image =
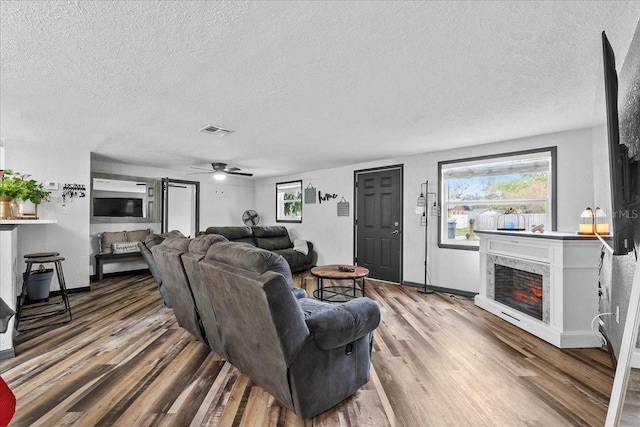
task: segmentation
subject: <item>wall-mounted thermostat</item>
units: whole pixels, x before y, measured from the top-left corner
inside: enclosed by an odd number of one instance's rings
[[[59,188],[59,183],[54,181],[48,181],[44,182],[43,186],[45,190],[58,190]]]

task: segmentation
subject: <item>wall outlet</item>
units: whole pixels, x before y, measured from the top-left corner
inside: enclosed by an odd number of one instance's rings
[[[620,311],[619,306],[616,306],[616,310],[615,315],[616,323],[620,324]]]

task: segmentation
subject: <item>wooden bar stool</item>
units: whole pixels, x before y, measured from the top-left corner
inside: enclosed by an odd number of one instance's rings
[[[23,284],[21,293],[18,299],[15,327],[18,332],[22,332],[52,325],[65,324],[72,320],[72,315],[65,281],[62,266],[62,262],[66,258],[59,256],[59,252],[43,252],[25,255],[26,270],[24,274]],[[40,264],[42,268],[44,264],[54,263],[54,265],[60,289],[61,302],[63,307],[41,313],[29,315],[23,315],[27,291],[27,287],[31,274],[33,264]],[[19,327],[21,320],[27,320],[45,318],[62,314],[68,312],[68,320],[59,321],[54,323],[46,323],[21,329]],[[60,303],[55,304],[60,306]]]

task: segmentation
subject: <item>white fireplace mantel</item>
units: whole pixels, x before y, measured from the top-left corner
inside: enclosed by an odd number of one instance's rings
[[[572,233],[550,232],[540,233],[508,231],[475,231],[480,238],[480,292],[475,298],[476,305],[546,341],[560,348],[598,347],[602,345],[591,329],[591,322],[598,313],[598,276],[599,256],[602,245],[595,236],[583,236]],[[542,296],[546,299],[544,318],[539,320],[494,300],[492,270],[495,259],[505,259],[512,263],[548,268],[549,274],[548,295]]]

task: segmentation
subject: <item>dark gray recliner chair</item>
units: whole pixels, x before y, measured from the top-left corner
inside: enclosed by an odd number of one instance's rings
[[[214,336],[210,344],[203,326],[182,259],[182,255],[188,251],[193,239],[189,238],[173,238],[164,240],[160,245],[156,245],[151,249],[155,262],[161,273],[164,287],[179,325],[201,341],[208,345],[213,345],[212,349],[217,352],[220,350],[219,340]],[[204,235],[197,238],[197,244],[193,246],[208,247],[217,243],[227,241],[224,237],[216,235]]]
[[[138,246],[143,257],[149,267],[150,271],[156,282],[164,303],[166,307],[171,308],[172,306],[164,286],[161,273],[153,257],[151,250],[156,245],[161,244],[164,240],[168,238],[185,237],[179,230],[174,230],[163,234],[151,234],[146,237],[145,242],[138,243]]]
[[[173,310],[179,325],[206,344],[215,352],[226,358],[217,329],[217,320],[210,304],[198,304],[194,296],[191,284],[202,280],[199,269],[199,262],[209,250],[215,250],[215,245],[228,241],[224,236],[212,234],[205,234],[194,239],[188,238],[167,238],[160,244],[152,248],[153,259],[163,279],[163,286],[167,297],[172,303]],[[304,289],[294,288],[291,273],[285,262],[277,262],[279,257],[275,254],[267,253],[265,268],[274,270],[284,275],[287,279],[292,292],[299,298],[307,297]],[[215,298],[215,294],[208,297]]]
[[[302,418],[310,418],[332,407],[352,394],[368,382],[373,331],[380,322],[380,309],[370,298],[358,298],[342,305],[334,305],[304,298],[296,300],[284,275],[268,270],[266,260],[272,252],[239,243],[225,242],[210,248],[200,264],[201,279],[191,284],[198,305],[209,304],[217,320],[217,326],[224,353],[229,361]],[[286,263],[281,256],[278,262]]]
[[[191,284],[202,280],[199,268],[199,263],[204,257],[209,249],[219,243],[227,242],[228,241],[225,237],[213,234],[202,235],[190,241],[188,251],[180,255],[181,260],[186,276],[186,280],[185,284],[189,287],[190,293],[194,296]],[[217,320],[209,304],[199,304],[194,298],[193,306],[187,309],[193,310],[197,313],[203,332],[206,336],[209,347],[218,354],[226,358],[218,331],[217,324]],[[179,268],[177,263],[173,268]]]

